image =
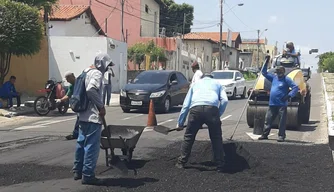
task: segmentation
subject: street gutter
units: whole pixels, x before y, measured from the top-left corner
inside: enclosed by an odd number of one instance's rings
[[[333,159],[334,157],[334,124],[332,114],[333,116],[332,110],[332,106],[328,96],[325,80],[325,78],[322,74],[322,80],[324,92],[326,105],[327,116],[328,132],[328,136],[329,146],[333,152]]]

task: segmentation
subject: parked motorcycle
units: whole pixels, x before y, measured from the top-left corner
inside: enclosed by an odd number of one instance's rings
[[[69,107],[69,101],[64,102],[57,104],[55,100],[60,99],[65,96],[65,91],[62,85],[62,82],[58,82],[54,80],[48,80],[45,85],[45,89],[38,90],[38,92],[43,93],[45,93],[45,96],[38,96],[34,102],[34,110],[38,115],[43,116],[47,115],[51,110],[53,110],[58,109],[59,113],[64,115],[67,111]]]

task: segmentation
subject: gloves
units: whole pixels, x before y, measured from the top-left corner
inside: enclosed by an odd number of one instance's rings
[[[55,102],[58,103],[56,104],[61,103],[61,99],[55,99]]]
[[[184,126],[179,126],[179,124],[177,124],[176,127],[176,131],[182,131],[184,128]]]
[[[285,102],[286,101],[290,99],[291,98],[290,95],[287,95],[283,97],[282,100],[283,101]]]

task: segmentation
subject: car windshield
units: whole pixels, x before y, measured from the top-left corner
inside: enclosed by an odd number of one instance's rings
[[[233,79],[234,73],[235,72],[213,72],[212,74],[214,79]]]
[[[168,80],[169,74],[165,72],[149,72],[145,71],[141,73],[133,80],[134,85],[135,84],[166,84],[167,80]]]

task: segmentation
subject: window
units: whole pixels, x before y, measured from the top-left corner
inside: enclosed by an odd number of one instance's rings
[[[145,12],[148,13],[149,13],[149,9],[148,5],[145,5]]]
[[[177,73],[175,74],[177,74],[177,78],[180,82],[178,83],[186,83],[187,81],[187,80],[183,74],[179,72]]]
[[[209,62],[209,56],[207,56],[206,59],[207,62]]]
[[[172,74],[170,78],[170,83],[173,83],[171,82],[177,80],[177,78],[176,74]]]

